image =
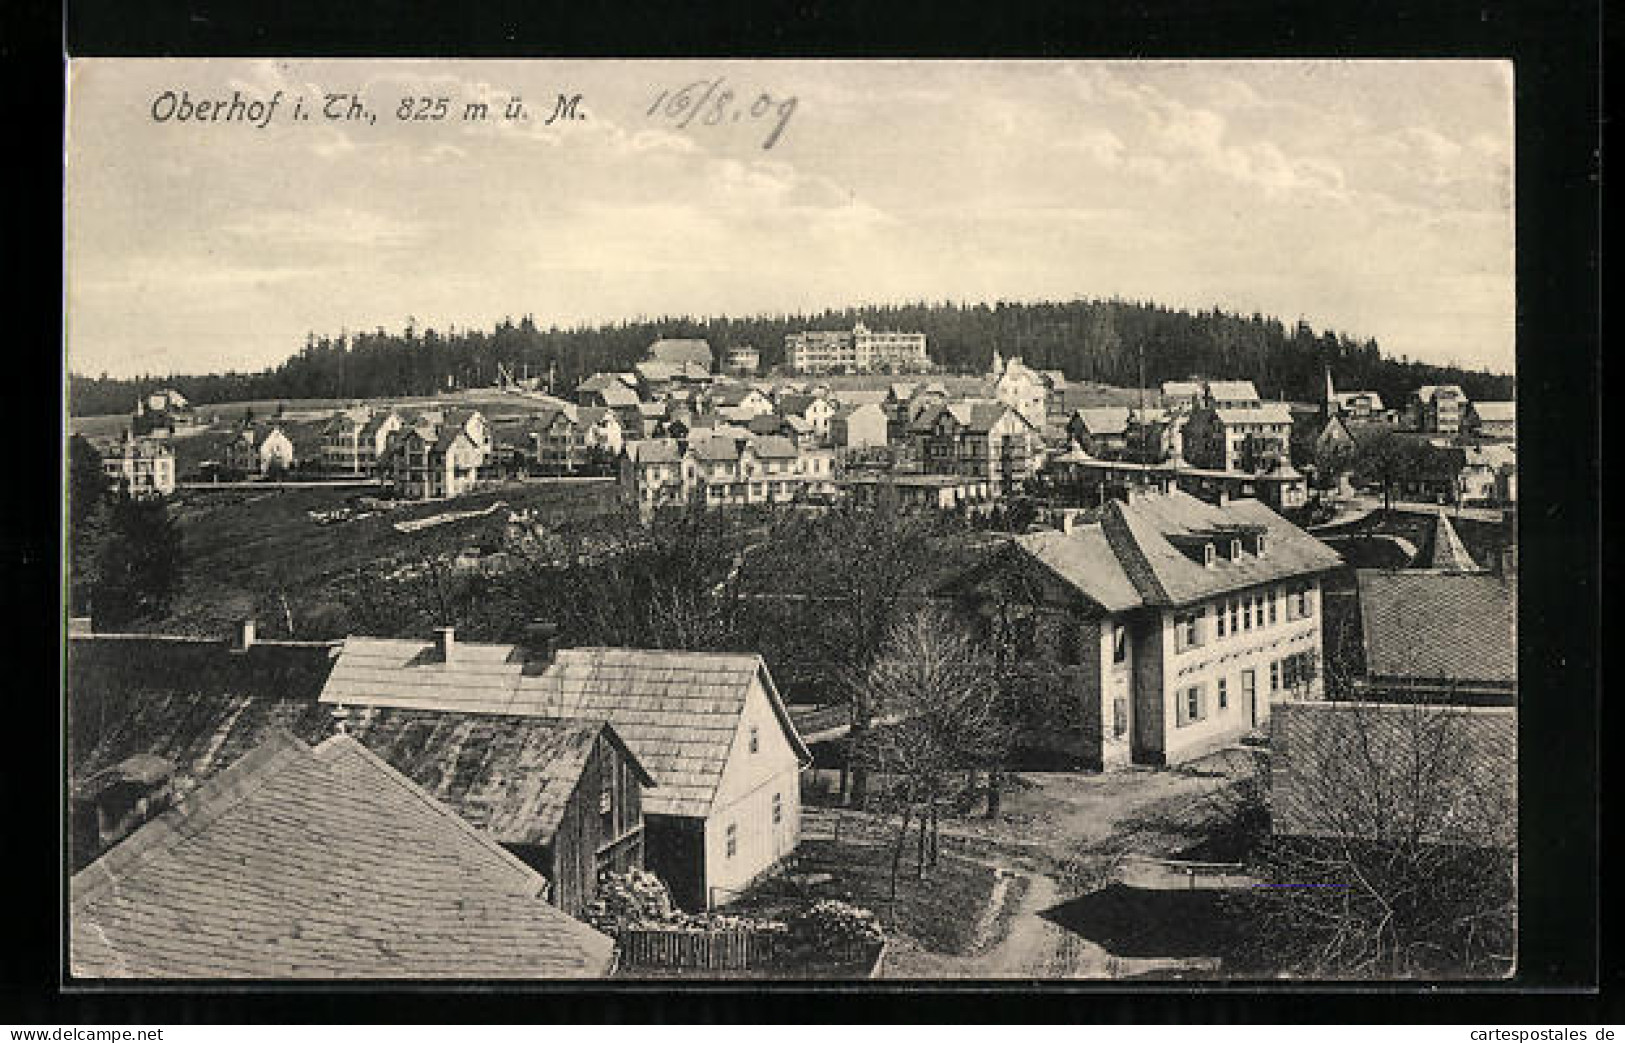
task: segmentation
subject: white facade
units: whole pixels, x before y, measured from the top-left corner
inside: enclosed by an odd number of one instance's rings
[[[161,442],[148,439],[123,439],[111,446],[102,455],[103,472],[110,484],[136,498],[167,496],[174,492],[176,478],[174,452]]]
[[[790,369],[805,373],[824,373],[840,371],[869,372],[884,366],[904,370],[922,370],[930,367],[925,334],[870,330],[866,325],[858,322],[851,331],[808,331],[786,336],[785,363]]]
[[[799,773],[801,764],[773,710],[759,676],[753,681],[733,739],[731,750],[704,826],[705,870],[708,904],[722,906],[733,900],[750,882],[795,850],[798,842],[801,816]]]

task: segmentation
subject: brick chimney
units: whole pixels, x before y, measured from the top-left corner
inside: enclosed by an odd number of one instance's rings
[[[234,636],[233,651],[245,651],[253,646],[256,640],[257,623],[255,619],[251,617],[240,619],[238,630]]]
[[[435,647],[438,658],[443,663],[450,663],[454,661],[456,645],[455,634],[455,628],[450,626],[435,627]]]

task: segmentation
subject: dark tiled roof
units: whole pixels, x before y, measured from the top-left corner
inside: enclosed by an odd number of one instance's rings
[[[599,735],[625,750],[621,741],[603,721],[555,720],[541,717],[386,708],[367,706],[343,712],[344,731],[436,798],[505,844],[551,844],[571,795],[578,784]],[[648,786],[653,784],[634,757],[628,758]]]
[[[778,435],[762,435],[751,440],[751,448],[757,457],[765,459],[794,459],[799,455],[796,443],[789,438]]]
[[[707,340],[694,338],[663,338],[655,341],[649,348],[648,356],[651,360],[666,363],[695,365],[709,370],[713,362],[712,350]]]
[[[1204,502],[1177,489],[1166,493],[1145,493],[1127,504],[1113,500],[1104,512],[1101,526],[1120,563],[1148,605],[1180,605],[1269,582],[1327,571],[1343,564],[1339,554],[1256,500],[1240,499],[1221,507]],[[1169,538],[1218,532],[1235,525],[1262,527],[1266,537],[1265,555],[1243,554],[1235,561],[1219,557],[1213,566],[1203,565],[1175,546]]]
[[[607,720],[657,782],[645,799],[645,809],[652,814],[703,816],[708,813],[751,684],[759,677],[798,755],[807,756],[759,656],[638,649],[590,648],[560,650],[552,664],[526,662],[522,651],[512,646],[459,644],[453,670],[433,662],[433,648],[425,643],[351,638],[346,643],[322,697],[323,702],[479,713],[518,713],[558,719]]]
[[[809,408],[819,401],[821,397],[810,394],[788,394],[780,397],[777,404],[777,412],[783,416],[804,416]]]
[[[1503,685],[1515,684],[1517,675],[1515,603],[1512,589],[1497,577],[1480,573],[1457,573],[1426,570],[1360,570],[1356,573],[1367,671],[1374,678],[1469,684],[1476,682]]]
[[[554,978],[601,976],[611,968],[613,942],[544,901],[542,878],[356,742],[339,735],[311,749],[286,734],[273,736],[229,770],[74,876],[71,882],[70,967],[81,978],[375,979]]]
[[[1271,830],[1278,835],[1404,839],[1417,834],[1428,840],[1507,847],[1517,844],[1517,723],[1515,707],[1435,706],[1412,703],[1362,703],[1327,701],[1291,701],[1274,706],[1271,724]]]

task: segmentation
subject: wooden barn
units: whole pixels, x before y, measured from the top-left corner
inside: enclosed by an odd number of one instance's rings
[[[599,870],[643,865],[645,840],[642,791],[653,784],[649,774],[610,725],[599,719],[359,708],[339,710],[317,700],[327,676],[327,650],[249,640],[247,653],[222,641],[126,636],[73,637],[69,647],[69,744],[71,864],[82,866],[238,760],[274,731],[285,731],[313,745],[344,731],[547,878],[553,902],[574,916],[594,898]]]
[[[459,643],[448,630],[431,642],[352,638],[345,641],[321,698],[324,703],[351,708],[371,706],[465,714],[516,715],[559,721],[607,721],[656,782],[642,801],[646,818],[645,863],[669,884],[676,899],[688,908],[725,904],[796,848],[799,841],[800,805],[799,773],[811,760],[760,656],[616,648],[554,649],[540,641],[518,646]]]

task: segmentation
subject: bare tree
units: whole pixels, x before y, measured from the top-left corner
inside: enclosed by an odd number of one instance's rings
[[[901,785],[901,817],[893,848],[890,891],[895,902],[898,873],[909,825],[917,814],[919,835],[916,875],[922,877],[937,861],[940,848],[938,822],[939,808],[957,777],[970,767],[1001,762],[1014,731],[998,684],[995,663],[944,608],[931,604],[899,618],[888,630],[872,664],[852,681],[855,695],[887,724],[867,731],[858,755],[865,765],[897,779]]]
[[[1257,868],[1264,882],[1243,900],[1258,941],[1285,970],[1321,976],[1503,975],[1511,968],[1516,898],[1515,724],[1512,711],[1413,701],[1377,703],[1350,701],[1314,703],[1282,712],[1296,716],[1287,728],[1278,717],[1271,753],[1273,780],[1270,797],[1273,832]]]

